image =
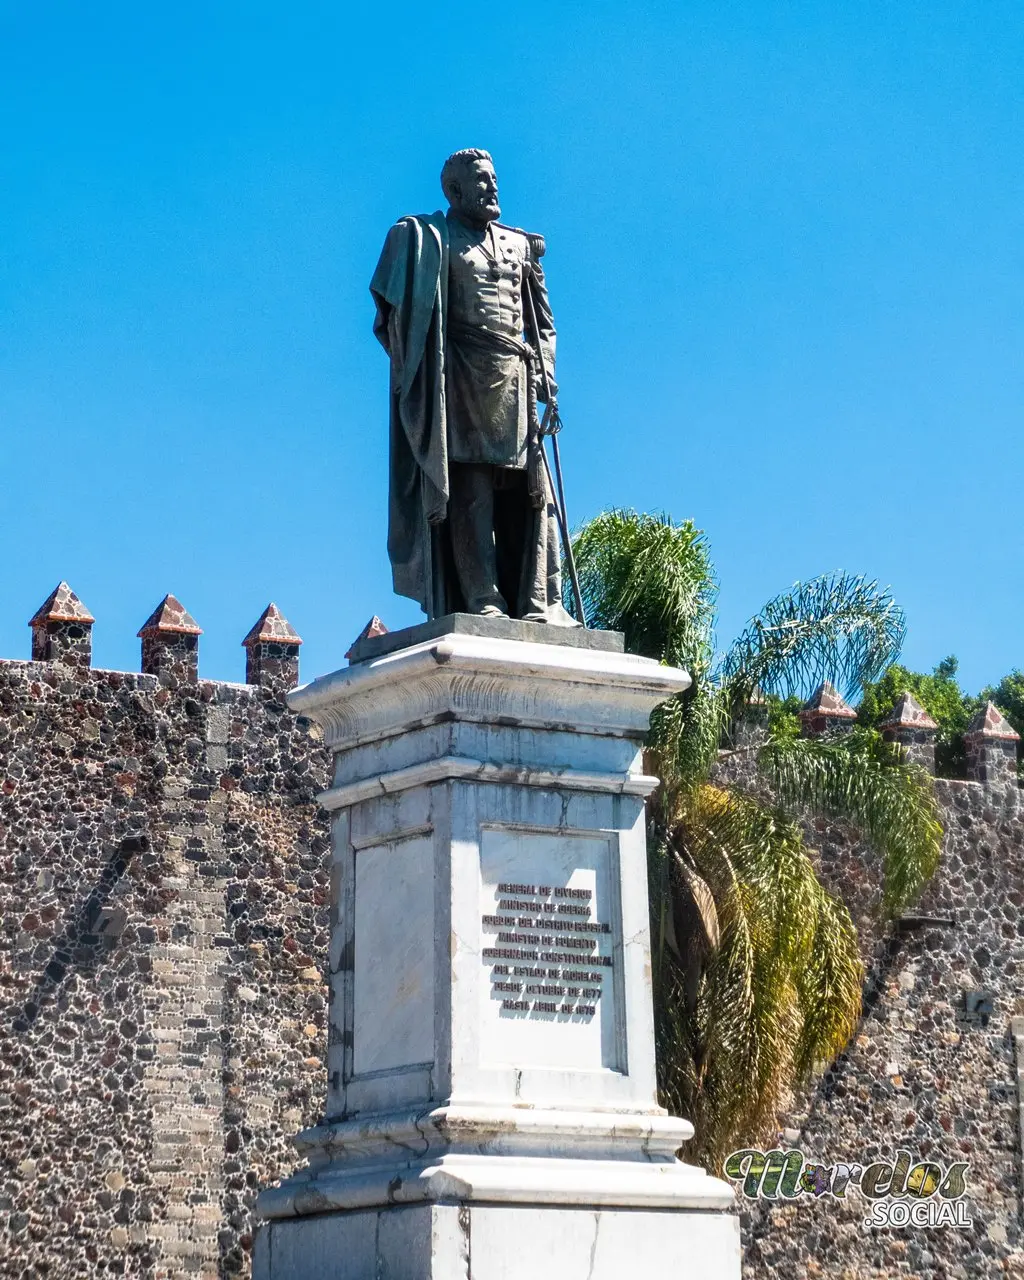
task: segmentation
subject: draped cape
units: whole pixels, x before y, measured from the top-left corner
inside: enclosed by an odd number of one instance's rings
[[[377,308],[373,329],[391,360],[388,552],[392,566],[394,590],[399,594],[417,600],[428,615],[432,613],[432,529],[447,518],[449,482],[445,388],[445,353],[450,234],[444,212],[404,217],[391,228],[369,287]]]

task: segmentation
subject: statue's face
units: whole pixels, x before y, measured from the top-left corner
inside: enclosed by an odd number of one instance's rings
[[[477,159],[464,164],[458,182],[453,184],[451,204],[455,213],[471,224],[482,225],[499,218],[501,210],[498,202],[497,179],[493,166],[490,161]]]

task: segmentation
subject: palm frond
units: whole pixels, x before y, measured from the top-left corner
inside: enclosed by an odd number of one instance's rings
[[[721,739],[723,721],[721,693],[712,678],[714,645],[713,632],[717,591],[706,538],[689,520],[677,525],[669,517],[613,509],[588,522],[574,539],[574,552],[587,616],[592,626],[623,631],[626,649],[687,670],[693,682],[689,690],[659,707],[653,716],[649,744],[656,758],[658,774],[670,789],[706,778]]]
[[[821,887],[797,826],[785,815],[733,794],[705,786],[683,793],[669,842],[681,849],[713,898],[719,932],[718,946],[706,948],[695,1002],[688,999],[692,975],[670,958],[656,977],[659,1079],[664,1102],[692,1118],[697,1130],[693,1154],[712,1169],[733,1144],[770,1133],[786,1093],[821,1059],[842,1046],[839,1037],[854,1024],[860,1007],[860,966],[853,927],[846,910]]]
[[[838,573],[799,585],[768,603],[730,650],[719,670],[714,667],[714,623],[717,588],[704,536],[690,523],[618,509],[591,520],[576,536],[574,547],[587,614],[594,626],[624,631],[626,649],[687,669],[694,681],[690,690],[655,709],[647,742],[648,770],[662,780],[648,804],[648,860],[659,1094],[664,1105],[693,1121],[697,1132],[691,1153],[713,1171],[727,1151],[771,1134],[787,1095],[842,1049],[859,1016],[863,972],[850,913],[821,883],[799,827],[785,806],[807,804],[855,818],[884,852],[888,906],[908,901],[935,865],[938,827],[925,784],[874,745],[785,742],[771,745],[763,757],[781,804],[775,807],[708,783],[726,723],[759,687],[767,695],[806,697],[826,679],[851,699],[898,656],[904,633],[904,617],[886,590],[863,578]]]
[[[709,679],[707,670],[694,670],[692,664],[686,668],[694,681],[690,689],[658,706],[652,714],[647,744],[651,759],[650,771],[661,779],[664,797],[671,807],[673,798],[680,789],[693,787],[706,781],[716,759],[726,721],[726,708],[721,689]]]
[[[586,523],[574,540],[574,551],[587,617],[593,627],[624,631],[627,650],[690,669],[691,664],[709,665],[713,649],[712,634],[717,589],[705,536],[689,520],[677,525],[665,515],[640,514],[626,510],[611,510]]]
[[[941,853],[943,833],[931,779],[924,771],[899,759],[894,749],[871,730],[858,730],[841,740],[800,739],[770,740],[761,752],[761,765],[783,803],[853,820],[883,857],[884,876],[883,910],[890,916],[898,913],[914,899],[937,868]]]
[[[746,702],[756,687],[769,694],[808,697],[825,680],[833,684],[848,699],[855,698],[865,683],[875,679],[899,656],[905,633],[905,617],[887,590],[861,576],[836,573],[798,584],[767,603],[728,651],[721,671],[734,703]]]
[[[689,901],[693,903],[693,915],[699,926],[702,944],[709,952],[717,949],[721,940],[721,932],[717,909],[712,891],[706,881],[677,851],[673,850],[674,864]],[[678,941],[675,950],[681,954]],[[682,931],[675,929],[676,934]]]
[[[860,1012],[865,968],[859,959],[856,931],[846,906],[822,888],[818,898],[818,916],[808,962],[798,970],[796,979],[801,1007],[804,1015],[795,1055],[795,1072],[798,1079],[807,1080],[816,1068],[831,1061],[842,1051],[854,1032]]]

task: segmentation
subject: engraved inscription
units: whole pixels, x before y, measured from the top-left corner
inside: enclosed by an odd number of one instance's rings
[[[477,995],[481,1020],[480,1061],[483,1067],[515,1067],[523,1071],[552,1070],[568,1071],[625,1070],[628,1055],[620,1015],[620,949],[622,944],[617,887],[618,872],[615,840],[606,833],[554,832],[483,826],[480,838],[480,879]]]
[[[502,1011],[559,1020],[588,1021],[596,1015],[612,965],[610,922],[596,918],[593,889],[563,885],[498,882],[496,911],[481,915],[485,943],[481,957],[490,970],[492,996],[500,1001]]]

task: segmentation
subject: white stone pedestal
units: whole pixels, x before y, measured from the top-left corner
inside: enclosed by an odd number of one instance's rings
[[[576,1280],[619,1279],[665,1263],[708,1280],[739,1280],[739,1234],[732,1188],[675,1158],[693,1128],[656,1104],[643,799],[656,782],[643,774],[640,746],[654,705],[688,685],[686,673],[617,652],[453,632],[361,662],[290,694],[292,708],[320,722],[335,756],[333,786],[320,799],[334,813],[328,1113],[324,1122],[295,1139],[310,1165],[258,1198],[255,1280]]]

